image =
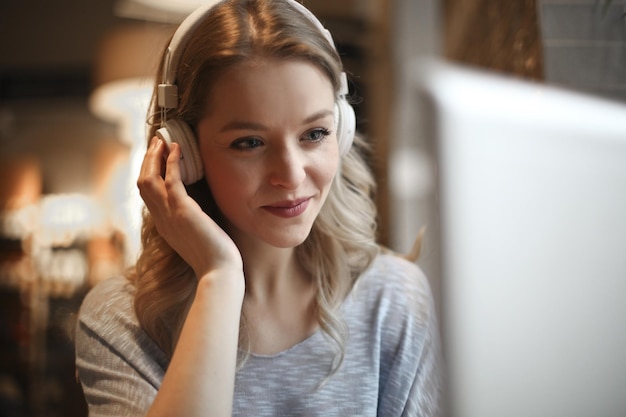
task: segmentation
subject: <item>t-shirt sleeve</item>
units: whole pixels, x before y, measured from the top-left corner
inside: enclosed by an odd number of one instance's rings
[[[400,259],[386,270],[387,282],[384,291],[383,303],[385,311],[382,323],[382,344],[380,397],[378,415],[382,417],[401,416],[411,417],[418,416],[436,416],[440,414],[442,377],[441,345],[433,298],[427,279],[417,265]]]
[[[90,417],[119,416],[143,416],[151,405],[160,385],[166,364],[166,357],[154,342],[140,329],[132,311],[131,303],[132,299],[126,281],[119,279],[114,279],[104,282],[92,289],[83,302],[80,310],[76,327],[76,361],[77,373],[88,405]]]

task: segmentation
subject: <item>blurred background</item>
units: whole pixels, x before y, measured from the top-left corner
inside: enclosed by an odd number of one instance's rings
[[[85,416],[86,410],[74,373],[72,335],[73,319],[84,294],[97,282],[123,270],[134,261],[139,246],[138,235],[141,205],[134,183],[145,144],[144,121],[157,56],[180,21],[201,2],[189,0],[101,0],[93,3],[75,0],[1,0],[0,11],[0,416]],[[433,56],[539,83],[548,83],[626,103],[626,0],[305,0],[306,4],[332,33],[344,59],[354,95],[359,130],[373,146],[371,163],[379,183],[377,199],[380,215],[379,242],[399,252],[408,252],[422,227],[426,228],[419,262],[431,280],[434,293],[438,295],[437,217],[431,144],[415,132],[415,97],[407,87],[410,76],[407,64],[416,58]]]

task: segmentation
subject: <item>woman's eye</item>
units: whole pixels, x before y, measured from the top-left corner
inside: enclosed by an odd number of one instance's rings
[[[253,149],[263,145],[263,143],[260,139],[252,137],[248,138],[245,138],[239,139],[233,142],[231,145],[232,148],[240,150],[244,150]]]
[[[319,129],[314,129],[310,131],[305,134],[305,139],[312,142],[319,142],[323,140],[330,135],[331,132],[328,129],[324,128],[317,128]]]

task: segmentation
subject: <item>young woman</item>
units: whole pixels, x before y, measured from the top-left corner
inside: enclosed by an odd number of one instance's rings
[[[362,155],[366,146],[354,133],[354,114],[346,101],[347,87],[342,65],[329,34],[303,6],[293,0],[227,0],[193,13],[180,27],[164,54],[153,101],[149,144],[137,184],[146,205],[142,235],[143,249],[136,265],[126,278],[106,280],[91,291],[80,310],[76,341],[77,369],[92,416],[429,416],[438,413],[440,380],[438,335],[433,303],[426,278],[415,264],[389,254],[381,254],[375,240],[374,182]]]

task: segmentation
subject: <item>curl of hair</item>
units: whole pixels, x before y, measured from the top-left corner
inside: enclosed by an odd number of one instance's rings
[[[227,0],[214,7],[185,49],[178,72],[179,107],[168,112],[167,117],[183,120],[194,129],[199,118],[211,110],[210,88],[224,71],[236,64],[265,58],[294,59],[310,62],[326,74],[337,94],[340,87],[341,60],[335,50],[311,22],[282,0]],[[378,252],[376,241],[376,210],[372,197],[375,191],[375,182],[364,156],[368,150],[364,140],[357,136],[353,147],[343,158],[327,199],[307,239],[296,250],[297,259],[314,280],[317,290],[315,309],[320,327],[337,347],[337,354],[331,368],[331,373],[337,370],[341,364],[348,335],[346,327],[337,309],[355,283],[358,277],[370,264]],[[143,216],[142,249],[135,267],[128,275],[135,287],[134,310],[143,329],[168,355],[172,355],[183,323],[195,293],[197,279],[192,270],[158,233],[150,214],[146,211]],[[207,213],[213,216],[219,224],[219,210],[212,199],[206,180],[187,187],[188,191]],[[154,93],[149,118],[151,139],[162,120]],[[242,315],[240,337],[240,367],[246,359],[249,345],[245,326],[246,320]],[[161,79],[162,67],[156,79]]]

